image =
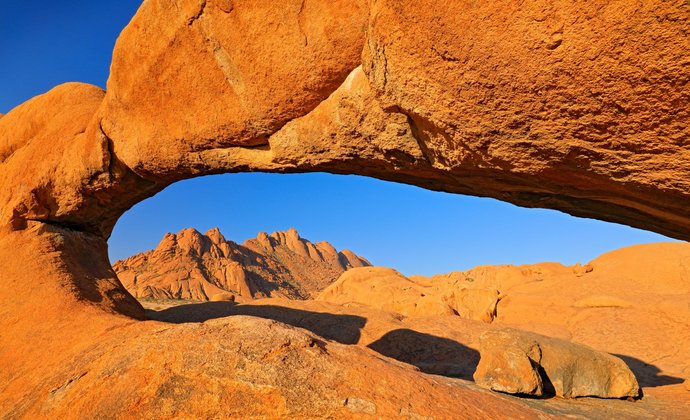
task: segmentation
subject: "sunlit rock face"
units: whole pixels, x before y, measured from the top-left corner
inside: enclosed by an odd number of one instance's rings
[[[416,184],[427,188],[494,197],[528,207],[550,207],[574,214],[623,223],[681,238],[689,237],[687,148],[687,90],[688,7],[658,0],[639,6],[592,1],[585,7],[562,3],[547,6],[538,1],[485,5],[432,3],[422,8],[418,2],[342,2],[179,2],[146,1],[117,42],[106,96],[92,87],[75,84],[62,86],[17,108],[2,118],[0,140],[4,182],[16,188],[2,197],[2,223],[18,225],[25,219],[62,222],[106,235],[123,210],[176,180],[204,174],[247,170],[355,173]],[[52,165],[36,162],[35,155],[58,156]],[[61,169],[43,175],[45,167]]]
[[[143,308],[124,290],[108,262],[106,241],[115,223],[125,210],[177,180],[212,173],[250,171],[352,173],[414,184],[431,189],[493,197],[528,207],[549,207],[578,215],[619,222],[684,239],[690,238],[688,147],[690,8],[683,1],[552,3],[536,0],[523,2],[339,1],[145,1],[116,44],[107,92],[85,84],[63,84],[0,117],[0,314],[3,321],[0,382],[9,384],[0,395],[0,410],[15,415],[58,415],[73,406],[68,390],[80,390],[85,411],[89,401],[101,401],[98,414],[171,392],[186,376],[199,377],[186,363],[169,364],[169,383],[146,387],[147,367],[137,364],[142,354],[124,351],[129,337],[144,337],[136,343],[159,355],[204,332],[223,341],[225,327],[185,327],[183,332],[157,335],[151,323],[133,323],[144,316]],[[372,389],[367,397],[343,396],[335,413],[402,414]],[[81,388],[77,383],[108,363],[97,342],[121,352],[114,372],[101,369],[107,388]],[[428,402],[433,390],[404,400],[417,402],[406,414],[450,416],[446,405]],[[280,387],[267,397],[289,413],[305,416],[325,411],[304,411],[288,389]],[[498,417],[475,397],[454,399],[464,416]],[[115,385],[123,372],[136,376],[142,386],[136,397]],[[211,405],[189,407],[188,416],[237,415]],[[398,368],[379,364],[385,378],[394,378]],[[358,368],[353,363],[336,366],[344,376]],[[149,365],[160,376],[163,363]],[[201,389],[185,385],[192,396]],[[218,386],[220,394],[233,392]]]
[[[595,350],[583,345],[541,335],[512,329],[500,329],[483,333],[480,337],[481,359],[474,374],[474,378],[477,384],[486,388],[508,393],[540,396],[550,393],[560,397],[571,398],[586,396],[594,396],[604,398],[633,398],[639,395],[639,385],[629,367],[620,358]]]
[[[227,240],[216,227],[203,234],[189,227],[176,234],[167,233],[155,249],[115,262],[113,267],[123,285],[134,296],[139,299],[214,301],[230,300],[236,302],[268,297],[281,297],[289,299],[309,299],[336,280],[341,273],[353,267],[369,266],[370,262],[348,250],[338,252],[330,243],[323,241],[315,244],[299,236],[296,229],[275,232],[268,236],[265,232],[240,244]]]

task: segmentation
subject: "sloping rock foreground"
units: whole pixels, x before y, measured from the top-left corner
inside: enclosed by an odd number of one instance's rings
[[[561,405],[541,406],[484,391],[466,381],[427,375],[380,355],[379,350],[368,350],[331,341],[327,330],[316,335],[292,328],[280,322],[258,320],[257,317],[270,318],[270,311],[256,311],[252,317],[236,316],[198,324],[172,325],[153,321],[141,322],[121,315],[105,313],[97,303],[79,299],[76,292],[39,281],[10,283],[14,291],[22,289],[35,299],[20,302],[10,299],[0,309],[0,314],[9,327],[0,332],[1,342],[13,344],[0,347],[0,362],[5,368],[0,371],[0,412],[10,418],[152,417],[245,417],[256,416],[362,418],[394,417],[477,418],[542,418],[573,411]],[[69,268],[48,263],[72,245],[61,240],[74,241],[77,234],[54,227],[39,225],[0,239],[0,265],[17,280],[28,270],[36,270],[46,277],[69,278]],[[290,314],[302,322],[331,322],[327,326],[335,335],[348,330],[354,321],[373,329],[382,323],[400,322],[393,314],[380,316],[362,312],[373,323],[358,315],[332,316],[347,309],[341,306],[321,307],[321,317],[307,305],[330,305],[323,302],[279,300],[289,312],[287,304],[304,305]],[[584,413],[615,409],[632,415],[657,410],[662,413],[678,413],[663,402],[649,401],[633,408],[615,404],[603,407],[597,403],[586,403],[577,410]],[[92,269],[83,271],[83,296],[95,297],[94,288],[114,290],[102,277],[107,274]],[[17,244],[27,242],[50,255],[32,259]],[[14,316],[21,307],[28,307],[41,318],[53,322],[37,322],[35,318]],[[466,335],[472,326],[450,329],[433,319],[426,325]],[[234,308],[243,306],[228,302],[209,302],[201,305],[223,305]],[[380,346],[386,346],[387,337],[376,338]],[[446,317],[459,322],[473,322],[457,317]],[[449,356],[456,357],[461,353],[445,351]]]
[[[230,300],[235,301],[265,297],[283,297],[297,299],[309,298],[337,279],[340,274],[350,268],[371,265],[368,261],[347,250],[338,252],[332,245],[325,241],[314,244],[300,237],[296,229],[268,234],[262,232],[254,239],[247,240],[241,245],[225,239],[218,229],[212,229],[203,235],[194,229],[185,229],[177,234],[166,234],[155,250],[142,253],[114,263],[113,268],[126,289],[137,298],[201,300]]]
[[[9,288],[1,291],[4,304],[0,306],[0,318],[6,326],[0,332],[0,413],[9,418],[147,417],[318,417],[355,418],[435,416],[450,417],[460,412],[476,418],[499,417],[505,413],[512,413],[519,418],[535,418],[536,411],[518,402],[505,401],[500,407],[493,404],[500,397],[448,380],[424,376],[410,368],[362,349],[331,342],[280,323],[244,317],[234,317],[215,322],[177,326],[150,321],[144,322],[103,310],[99,292],[117,302],[118,286],[107,279],[112,272],[98,270],[101,262],[88,259],[80,260],[65,251],[73,248],[83,240],[82,234],[43,224],[33,224],[30,228],[0,238],[0,262]],[[84,280],[71,289],[45,279],[70,280],[75,265],[84,267],[79,278]],[[21,291],[32,299],[11,299],[11,294]],[[53,263],[63,256],[71,266]],[[37,277],[26,278],[26,272],[41,274]],[[35,316],[18,316],[29,309]],[[98,257],[107,261],[104,247]],[[370,387],[372,381],[383,386]],[[19,245],[29,243],[31,250]]]
[[[302,301],[278,299],[261,299],[242,304],[223,302],[211,302],[177,306],[163,310],[149,311],[149,316],[158,320],[175,323],[201,322],[213,319],[237,316],[251,316],[275,320],[311,331],[324,339],[346,344],[357,344],[382,355],[416,367],[422,372],[441,376],[432,376],[440,383],[449,383],[475,390],[480,389],[471,380],[480,360],[480,338],[483,333],[504,329],[496,326],[455,316],[440,317],[436,316],[428,317],[421,316],[404,317],[394,312],[384,311],[362,305],[342,305],[310,300]],[[503,400],[508,400],[539,411],[541,415],[576,418],[666,418],[683,417],[690,407],[690,394],[683,390],[681,383],[670,386],[658,388],[644,388],[645,397],[637,402],[583,398],[575,399],[528,399],[512,397],[505,394],[493,393],[498,399],[493,403],[500,406]],[[473,417],[468,411],[461,414],[433,414],[440,418]],[[640,372],[639,377],[646,380],[653,375],[648,372]],[[500,417],[510,417],[512,413],[504,412]]]
[[[217,395],[184,380],[184,365],[150,362],[157,374],[174,384],[160,391],[128,386],[114,401],[103,398],[103,392],[146,381],[147,373],[137,352],[148,347],[165,356],[202,336],[221,343],[230,340],[221,329],[204,327],[157,335],[152,323],[133,322],[144,317],[144,309],[122,286],[107,261],[107,239],[114,224],[125,210],[177,180],[210,173],[248,171],[357,173],[444,191],[494,197],[524,206],[557,208],[572,214],[619,222],[686,239],[690,237],[688,154],[688,65],[690,8],[681,1],[554,3],[540,1],[488,3],[336,0],[310,2],[261,0],[252,2],[147,0],[116,42],[107,93],[93,86],[70,82],[22,104],[0,119],[0,316],[0,410],[29,416],[67,414],[70,392],[81,394],[82,413],[113,413],[115,409],[159,406],[168,390],[189,399],[231,394],[231,387]],[[471,391],[462,391],[452,400],[467,416],[498,417],[525,407],[501,402],[503,412]],[[74,368],[101,354],[107,389],[89,381],[91,371]],[[442,387],[429,378],[422,399],[431,396],[429,414],[443,406]],[[373,383],[406,383],[397,371]],[[195,407],[192,416],[211,416],[212,403]],[[229,384],[227,364],[215,371]],[[291,412],[306,414],[297,403],[288,402]],[[353,407],[370,407],[367,403],[347,397]],[[386,400],[389,395],[382,389],[369,389]]]

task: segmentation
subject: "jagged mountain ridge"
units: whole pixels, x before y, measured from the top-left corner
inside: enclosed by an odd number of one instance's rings
[[[283,297],[293,299],[306,299],[312,297],[337,279],[341,273],[350,268],[371,265],[368,261],[348,250],[337,251],[331,244],[325,241],[314,243],[300,237],[296,229],[275,232],[269,235],[263,232],[241,244],[226,239],[216,227],[203,234],[191,227],[176,234],[170,233],[166,234],[155,249],[135,255],[114,263],[113,267],[124,286],[137,298],[170,299],[182,299],[203,301],[214,300],[247,300],[265,297]]]

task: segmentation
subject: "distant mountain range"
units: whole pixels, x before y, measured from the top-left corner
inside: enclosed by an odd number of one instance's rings
[[[226,239],[216,227],[203,234],[190,227],[175,234],[167,233],[155,249],[115,262],[113,267],[124,286],[136,297],[142,299],[181,299],[202,301],[215,300],[248,300],[265,297],[284,297],[292,299],[307,299],[313,297],[334,281],[345,271],[351,268],[371,265],[367,260],[347,250],[338,251],[326,241],[314,243],[300,237],[296,229],[275,232],[269,235],[261,231],[256,238],[245,241],[242,245]]]

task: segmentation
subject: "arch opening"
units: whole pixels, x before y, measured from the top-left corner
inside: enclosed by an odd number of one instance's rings
[[[177,182],[125,212],[116,225],[108,241],[110,261],[114,262],[154,248],[166,233],[175,233],[185,228],[194,228],[201,232],[217,227],[229,239],[240,242],[253,238],[261,231],[269,233],[294,227],[308,239],[331,241],[336,247],[356,250],[378,265],[393,267],[406,275],[430,275],[453,271],[467,270],[478,265],[523,264],[551,261],[569,265],[586,262],[606,252],[632,245],[673,240],[662,235],[600,220],[580,218],[554,210],[518,207],[498,200],[432,191],[413,186],[354,175],[337,175],[325,173],[285,174],[259,173],[234,173],[206,176]]]
[[[321,337],[344,344],[363,344],[379,353],[418,367],[423,372],[471,380],[480,359],[475,339],[484,328],[465,320],[499,326],[515,326],[547,335],[571,339],[578,334],[578,339],[598,348],[615,349],[633,370],[642,386],[650,388],[681,383],[683,379],[665,363],[660,366],[644,362],[652,357],[634,345],[619,346],[632,327],[657,310],[648,304],[658,298],[668,299],[674,288],[688,287],[675,258],[690,254],[682,243],[639,245],[669,238],[601,221],[581,219],[555,211],[521,208],[502,202],[431,191],[370,178],[325,174],[290,174],[246,173],[207,176],[178,182],[129,210],[115,227],[109,246],[123,246],[131,232],[140,235],[134,249],[157,248],[134,257],[128,268],[114,267],[127,287],[132,287],[132,272],[138,270],[139,283],[179,272],[180,266],[167,266],[171,259],[193,268],[205,265],[205,272],[197,271],[208,282],[223,287],[209,260],[223,260],[228,254],[217,251],[220,242],[233,242],[232,263],[266,262],[267,255],[255,253],[259,231],[284,231],[295,226],[305,238],[294,238],[312,245],[307,239],[332,241],[338,249],[351,248],[373,265],[408,266],[402,272],[370,271],[363,278],[372,288],[357,291],[355,286],[342,286],[336,293],[327,289],[353,267],[346,267],[310,294],[291,294],[285,289],[264,287],[281,275],[290,277],[290,283],[303,281],[288,270],[268,279],[260,293],[242,295],[235,282],[225,291],[233,297],[210,294],[178,296],[192,277],[174,277],[168,290],[174,293],[137,296],[146,309],[148,319],[171,323],[194,323],[232,316],[249,316],[269,319],[306,329]],[[590,331],[593,316],[616,322],[615,332]],[[571,259],[542,257],[544,250],[552,252],[564,244],[573,246],[557,254]],[[663,273],[670,284],[662,286],[649,281],[649,273]],[[292,252],[298,266],[311,258],[308,252],[301,256],[286,247],[280,258]],[[649,263],[661,256],[672,260],[662,267],[649,268]],[[171,246],[168,234],[154,247],[164,232],[177,233],[174,240],[188,244]],[[413,287],[418,296],[403,295],[406,302],[390,298]],[[400,313],[400,321],[382,321],[381,313]],[[236,244],[234,238],[252,240],[254,245]],[[272,251],[281,246],[279,236],[273,236]],[[612,252],[600,257],[603,252],[586,248],[596,246]],[[426,261],[430,271],[414,268]],[[668,334],[678,326],[661,327]],[[684,294],[669,299],[682,303]],[[193,247],[194,258],[189,259],[189,244]],[[110,255],[129,255],[124,249]],[[443,259],[445,268],[433,269]],[[186,228],[196,228],[191,238]],[[367,250],[381,250],[373,257]]]

